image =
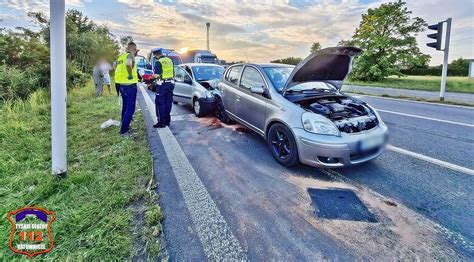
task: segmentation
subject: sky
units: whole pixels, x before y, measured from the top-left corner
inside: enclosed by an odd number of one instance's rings
[[[248,60],[252,62],[265,62],[290,56],[307,57],[312,42],[320,42],[323,47],[335,46],[340,40],[350,38],[361,21],[361,14],[366,13],[368,8],[374,8],[389,0],[168,0],[66,0],[66,8],[76,8],[99,24],[107,25],[117,38],[128,35],[132,36],[144,55],[153,47],[163,47],[179,50],[187,48],[194,49],[206,49],[206,22],[211,23],[210,36],[210,49],[221,59],[228,61]],[[449,61],[460,57],[474,59],[474,0],[406,0],[407,6],[414,13],[411,15],[422,17],[430,25],[451,17],[453,20]],[[0,0],[0,27],[11,28],[18,26],[33,26],[25,14],[31,11],[42,11],[49,14],[49,0]],[[442,64],[443,53],[425,46],[430,40],[426,37],[427,31],[416,36],[422,52],[432,55],[431,65]]]

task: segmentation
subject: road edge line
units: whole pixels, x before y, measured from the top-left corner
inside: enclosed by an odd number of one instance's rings
[[[224,218],[221,214],[217,206],[190,163],[170,129],[166,128],[156,129],[174,174],[188,210],[190,212],[193,223],[206,255],[211,260],[237,260],[246,261],[247,257],[237,238],[233,234]],[[151,99],[143,87],[139,86],[140,92],[143,97],[149,113],[154,120],[155,116],[155,108]]]

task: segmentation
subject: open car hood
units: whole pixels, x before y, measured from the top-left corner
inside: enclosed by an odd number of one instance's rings
[[[282,91],[283,95],[284,95],[287,89],[298,84],[308,82],[328,82],[335,86],[339,90],[342,86],[342,82],[350,72],[353,58],[363,50],[355,47],[329,47],[321,50],[309,56],[297,65],[290,75]]]

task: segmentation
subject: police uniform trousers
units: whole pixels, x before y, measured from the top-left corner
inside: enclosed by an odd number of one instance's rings
[[[137,84],[128,84],[126,85],[120,84],[118,85],[122,99],[122,112],[121,116],[122,118],[120,130],[120,134],[123,134],[129,131],[129,127],[133,117],[135,111],[137,92]]]
[[[155,98],[155,106],[158,122],[165,125],[170,125],[170,114],[173,102],[173,95],[174,83],[170,81],[164,81],[160,85],[156,86],[157,92]]]

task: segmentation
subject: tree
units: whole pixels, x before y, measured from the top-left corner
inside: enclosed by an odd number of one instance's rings
[[[320,43],[318,42],[314,42],[311,47],[310,49],[310,53],[312,54],[317,52],[318,51],[322,49],[320,48],[322,48]]]
[[[271,61],[269,62],[274,63],[280,63],[285,64],[296,65],[302,61],[302,58],[296,57],[286,57],[288,58],[279,59]]]
[[[132,36],[128,35],[120,38],[120,43],[123,48],[124,48],[128,45],[127,44],[134,41]]]
[[[13,30],[0,29],[0,100],[20,98],[25,98],[36,89],[49,87],[50,79],[49,32],[49,18],[41,12],[35,12],[28,15],[37,26],[31,29],[20,27]],[[93,66],[97,58],[104,57],[112,61],[118,55],[119,44],[107,28],[97,24],[76,10],[68,10],[66,14],[66,41],[67,63],[67,80],[68,86],[84,83],[89,77]]]
[[[469,61],[468,59],[464,59],[461,57],[459,58],[454,60],[449,64],[448,68],[451,68],[461,70],[465,70],[467,72],[469,69]]]
[[[427,65],[431,57],[420,52],[415,37],[418,33],[423,31],[426,24],[422,18],[418,17],[410,18],[412,12],[405,7],[406,2],[400,1],[382,4],[377,8],[372,8],[368,9],[367,14],[363,14],[361,23],[350,40],[343,40],[338,45],[350,45],[360,47],[364,52],[355,59],[354,70],[351,77],[360,80],[376,81],[381,80],[391,75],[401,75],[400,70],[425,65]]]

